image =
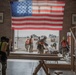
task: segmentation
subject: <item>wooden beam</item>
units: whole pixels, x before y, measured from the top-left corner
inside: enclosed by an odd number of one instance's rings
[[[76,26],[71,28],[70,27],[70,31],[72,35],[75,42],[76,42],[76,39],[74,34],[72,30],[72,29],[76,28]]]
[[[61,59],[61,57],[57,56],[47,56],[49,55],[45,56],[41,56],[31,55],[26,54],[28,55],[24,54],[26,55],[9,55],[8,59],[23,59],[36,60],[52,60],[57,61]]]
[[[46,64],[49,69],[62,70],[71,70],[71,64],[50,64],[46,63]]]
[[[36,56],[59,56],[56,54],[48,54],[50,53],[46,54],[32,54],[28,53],[30,54],[23,53],[25,54],[21,53],[23,54],[19,53],[10,53],[10,55],[27,55],[31,56],[29,55]]]
[[[72,29],[76,28],[76,26],[75,26],[73,27],[72,28]]]

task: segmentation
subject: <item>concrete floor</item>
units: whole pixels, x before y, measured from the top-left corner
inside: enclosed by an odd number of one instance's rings
[[[8,59],[7,66],[7,70],[6,75],[32,75],[36,66],[37,66],[38,62],[39,61],[31,60],[22,60],[12,59]],[[65,71],[67,70],[63,71],[63,74],[61,75],[76,75],[71,71]],[[46,75],[43,69],[41,68],[38,73],[37,75]],[[50,75],[55,75],[54,72],[55,71],[57,70],[50,70]]]

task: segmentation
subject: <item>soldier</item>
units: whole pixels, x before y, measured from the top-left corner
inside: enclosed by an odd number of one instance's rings
[[[44,51],[45,47],[43,46],[48,46],[48,44],[46,42],[46,37],[44,37],[44,38],[38,41],[37,49],[38,49],[40,54],[44,53]]]
[[[63,57],[65,57],[65,56],[69,50],[69,46],[67,40],[63,37],[62,41],[61,42],[61,46]]]
[[[8,48],[7,38],[3,36],[2,38],[1,36],[0,48],[1,61],[2,65],[2,75],[6,75],[7,62],[7,46]]]
[[[29,49],[29,40],[28,38],[25,42],[25,47],[27,52]]]
[[[33,37],[31,35],[31,38],[29,40],[29,44],[30,48],[29,46],[29,52],[33,52]]]

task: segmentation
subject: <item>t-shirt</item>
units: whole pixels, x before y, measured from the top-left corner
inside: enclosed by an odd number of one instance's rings
[[[7,42],[0,42],[0,51],[6,52],[8,44]]]

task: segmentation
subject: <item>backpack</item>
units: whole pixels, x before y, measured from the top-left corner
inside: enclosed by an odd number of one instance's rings
[[[27,39],[25,43],[26,44],[28,45],[29,43],[29,39]]]
[[[44,46],[44,42],[41,40],[38,41],[37,49],[45,49]]]
[[[67,47],[67,42],[66,41],[62,41],[61,45],[63,46],[61,47]]]

